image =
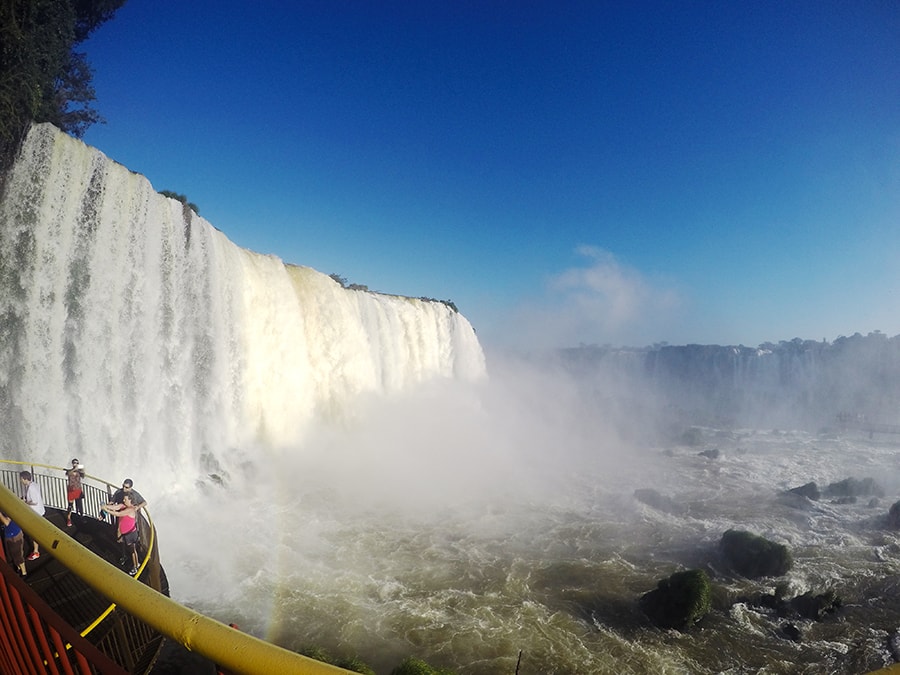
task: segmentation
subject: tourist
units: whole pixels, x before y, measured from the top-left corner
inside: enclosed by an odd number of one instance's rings
[[[74,508],[78,515],[83,515],[83,501],[84,501],[82,481],[85,475],[84,467],[77,458],[72,458],[72,468],[65,470],[67,481],[67,498],[68,502],[67,513],[67,526],[72,527],[71,515]]]
[[[10,518],[0,511],[0,522],[4,527],[4,537],[8,559],[10,559],[17,570],[23,577],[27,575],[24,556],[24,534],[21,528]]]
[[[23,499],[38,515],[43,516],[45,512],[45,507],[42,498],[40,487],[33,479],[31,472],[24,470],[20,472],[20,482],[24,489]],[[38,541],[32,538],[33,544],[33,552],[28,556],[27,560],[37,560],[40,556]]]
[[[117,530],[117,540],[121,545],[125,553],[125,560],[130,552],[133,566],[129,573],[132,577],[137,573],[139,566],[137,547],[139,537],[137,527],[137,509],[133,504],[131,494],[126,493],[123,497],[123,504],[107,504],[101,505],[101,509],[118,519]]]
[[[137,491],[133,489],[133,482],[130,478],[126,478],[123,482],[122,488],[116,491],[113,496],[111,504],[123,504],[125,495],[130,495],[135,509],[137,510],[146,507],[147,503]]]

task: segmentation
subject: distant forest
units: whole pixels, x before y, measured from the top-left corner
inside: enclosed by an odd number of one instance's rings
[[[91,104],[95,99],[91,68],[84,53],[75,50],[94,30],[112,17],[126,0],[3,0],[0,4],[0,172],[8,168],[27,129],[32,122],[49,122],[79,139],[90,126],[103,120]]]

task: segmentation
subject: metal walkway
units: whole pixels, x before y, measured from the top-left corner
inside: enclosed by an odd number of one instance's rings
[[[26,560],[26,582],[59,616],[80,633],[88,631],[87,638],[98,645],[111,640],[109,633],[122,630],[116,624],[120,617],[111,620],[103,619],[98,623],[98,618],[114,616],[115,611],[108,613],[113,601],[97,592],[53,557],[52,552],[42,549],[40,558],[33,561]],[[72,527],[66,526],[66,513],[52,508],[47,508],[45,518],[66,534],[111,564],[124,570],[131,568],[131,560],[120,561],[120,548],[116,541],[115,525],[88,516],[72,515]],[[129,644],[126,660],[131,672],[147,672],[152,666],[162,641],[162,635],[148,628],[135,635],[135,626],[131,626],[130,631],[140,644]],[[160,567],[160,574],[163,584],[157,590],[167,595],[169,591],[164,572]],[[146,568],[138,578],[146,584],[151,575]],[[26,555],[31,549],[26,543]],[[104,626],[104,620],[110,625]]]
[[[131,560],[120,563],[114,525],[90,516],[73,515],[73,527],[65,526],[66,495],[63,468],[0,459],[0,508],[24,529],[26,556],[31,550],[30,536],[40,543],[40,558],[26,562],[26,577],[22,580],[0,547],[0,672],[4,675],[75,675],[148,675],[166,637],[214,663],[219,672],[261,675],[288,673],[299,675],[339,675],[348,671],[289,651],[204,616],[168,598],[168,582],[160,564],[155,529],[145,509],[139,510],[139,570],[134,578],[123,570],[131,568]],[[113,485],[94,476],[85,476],[85,514],[99,514],[99,505],[111,501]],[[28,470],[40,486],[47,512],[41,517],[20,499],[19,471]]]

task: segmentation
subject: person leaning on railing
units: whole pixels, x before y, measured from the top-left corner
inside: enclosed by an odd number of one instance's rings
[[[141,495],[137,491],[133,489],[133,482],[130,478],[126,478],[123,482],[122,488],[116,491],[113,496],[112,500],[109,504],[123,504],[125,495],[130,495],[132,503],[135,509],[138,510],[147,506],[147,503]]]

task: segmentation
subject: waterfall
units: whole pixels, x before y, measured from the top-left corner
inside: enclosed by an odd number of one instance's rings
[[[435,377],[475,380],[485,374],[484,355],[469,321],[443,303],[345,289],[326,275],[237,247],[212,225],[179,202],[158,194],[146,179],[48,124],[33,126],[5,182],[0,211],[0,444],[4,457],[64,465],[75,455],[111,476],[152,460],[154,466],[192,476],[205,465],[216,464],[234,448],[260,447],[280,449],[296,447],[313,421],[344,416],[359,395],[399,392]]]

